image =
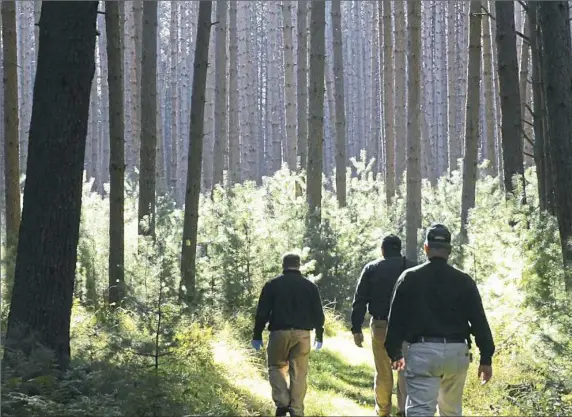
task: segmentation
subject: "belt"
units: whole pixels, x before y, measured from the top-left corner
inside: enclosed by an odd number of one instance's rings
[[[377,316],[372,316],[372,317],[374,320],[387,321],[387,317]]]
[[[464,338],[454,337],[450,338],[444,337],[427,337],[422,336],[414,338],[414,339],[408,342],[413,343],[467,343],[466,339]]]

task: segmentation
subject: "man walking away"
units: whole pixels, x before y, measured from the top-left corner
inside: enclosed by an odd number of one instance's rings
[[[480,295],[474,280],[467,274],[449,265],[447,261],[451,251],[451,234],[444,225],[434,224],[427,231],[424,248],[429,261],[405,272],[398,280],[392,302],[385,345],[393,363],[394,369],[404,369],[407,386],[406,416],[434,416],[438,404],[440,416],[462,416],[462,399],[466,376],[470,361],[470,332],[474,335],[480,354],[480,366],[477,373],[484,385],[492,376],[492,359],[495,347]],[[405,360],[402,351],[403,340],[410,342]]]
[[[372,336],[372,346],[376,370],[374,384],[376,414],[380,416],[389,416],[391,412],[391,401],[393,386],[393,375],[390,361],[384,345],[387,322],[393,289],[398,278],[405,269],[415,266],[415,263],[401,256],[402,241],[395,235],[389,235],[382,240],[381,251],[383,258],[369,263],[364,267],[355,292],[351,317],[354,340],[357,346],[362,347],[363,339],[362,326],[366,311],[372,316],[370,325]],[[399,414],[404,415],[406,393],[403,373],[399,371],[397,384]]]
[[[318,287],[300,273],[300,257],[295,254],[286,254],[283,258],[283,274],[271,280],[264,285],[259,300],[256,314],[252,345],[257,351],[263,346],[262,333],[265,326],[269,321],[270,334],[267,349],[267,362],[269,370],[269,378],[272,389],[272,396],[276,406],[276,416],[284,416],[289,412],[291,416],[304,416],[304,400],[307,388],[307,379],[310,348],[310,331],[315,328],[316,334],[314,347],[317,351],[322,347],[325,318]]]

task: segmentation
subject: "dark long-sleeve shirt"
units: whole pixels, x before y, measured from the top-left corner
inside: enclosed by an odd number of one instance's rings
[[[399,277],[404,270],[415,266],[415,263],[399,255],[376,260],[367,264],[363,269],[355,291],[352,309],[351,321],[352,325],[352,333],[357,333],[361,332],[363,321],[367,310],[374,318],[381,320],[387,320],[389,314],[391,299],[394,287]]]
[[[316,340],[322,342],[325,318],[318,288],[315,284],[304,277],[299,271],[287,270],[281,275],[267,282],[262,289],[259,300],[255,320],[255,325],[253,335],[253,340],[261,340],[263,330],[267,323],[269,331],[294,329],[303,330],[316,330]]]
[[[421,337],[437,337],[469,339],[471,332],[475,337],[475,341],[480,351],[480,364],[490,366],[495,348],[490,328],[484,310],[479,292],[475,282],[470,276],[448,264],[444,259],[434,258],[428,262],[407,271],[400,277],[396,285],[391,307],[385,344],[389,357],[394,361],[402,357],[401,348],[403,341],[412,341]]]

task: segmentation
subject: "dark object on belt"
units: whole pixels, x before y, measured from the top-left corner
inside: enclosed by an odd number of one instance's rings
[[[461,338],[433,337],[429,337],[419,336],[421,337],[417,337],[410,341],[410,343],[467,343],[466,339],[465,338]]]

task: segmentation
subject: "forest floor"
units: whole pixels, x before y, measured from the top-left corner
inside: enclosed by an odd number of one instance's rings
[[[322,416],[332,415],[355,416],[374,416],[373,383],[374,372],[371,345],[367,342],[362,349],[354,345],[352,336],[348,333],[337,333],[332,337],[324,337],[324,347],[319,351],[312,350],[308,380],[308,390],[305,403],[307,415]],[[264,353],[256,353],[234,345],[230,338],[222,336],[213,345],[215,363],[222,367],[235,389],[245,393],[244,401],[251,403],[244,406],[254,414],[273,415],[274,407],[271,397],[271,391],[264,362]],[[365,339],[369,341],[368,334]]]

